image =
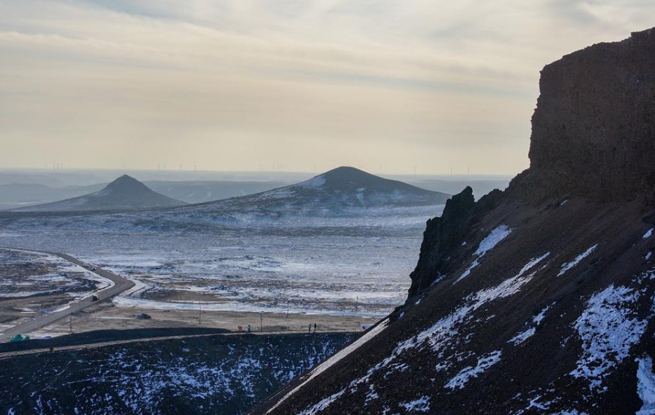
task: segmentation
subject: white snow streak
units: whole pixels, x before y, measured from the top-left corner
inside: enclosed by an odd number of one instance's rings
[[[389,356],[368,371],[366,376],[352,383],[359,383],[365,381],[375,372],[387,366],[407,350],[421,346],[426,343],[436,352],[443,354],[443,350],[458,333],[458,326],[464,323],[470,319],[470,314],[489,302],[516,294],[522,286],[531,280],[534,273],[524,277],[518,275],[504,281],[497,286],[482,290],[466,298],[465,303],[457,308],[450,314],[442,318],[430,327],[416,335],[398,344]]]
[[[509,235],[513,231],[504,224],[500,225],[490,232],[488,236],[480,242],[478,248],[473,255],[477,257],[469,267],[455,282],[456,283],[469,275],[473,268],[477,267],[479,265],[479,261],[487,252],[491,250],[499,243]]]
[[[521,277],[522,276],[528,271],[538,264],[543,260],[550,256],[550,251],[540,257],[531,259],[521,270],[517,276],[517,277]]]
[[[539,314],[533,318],[533,322],[537,325],[539,325],[544,318],[545,317],[545,313],[550,309],[552,305],[550,306],[548,306],[541,310]]]
[[[643,239],[647,239],[651,237],[653,233],[654,229],[655,228],[652,228],[646,232],[643,236]]]
[[[527,330],[520,333],[508,341],[508,343],[512,343],[516,346],[521,344],[533,335],[535,334],[536,330],[536,326],[538,326],[545,317],[545,313],[549,310],[551,306],[548,306],[543,309],[540,312],[537,316],[533,317],[532,321],[535,326],[531,327]]]
[[[424,396],[416,400],[404,403],[400,403],[399,406],[404,407],[406,411],[419,412],[426,412],[430,410],[429,400],[429,396]]]
[[[536,330],[534,327],[529,328],[529,329],[518,334],[507,342],[516,345],[514,346],[519,345],[526,341],[528,338],[535,334]]]
[[[596,244],[588,249],[584,252],[576,257],[573,261],[568,263],[562,264],[561,269],[557,276],[561,276],[569,270],[577,265],[584,259],[588,256],[597,248],[598,244]]]
[[[497,350],[486,355],[478,359],[477,367],[467,367],[462,370],[444,386],[453,390],[456,388],[459,389],[463,389],[468,381],[472,378],[476,378],[487,369],[500,361],[501,351]]]

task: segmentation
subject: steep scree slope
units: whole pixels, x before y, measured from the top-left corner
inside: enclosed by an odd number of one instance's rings
[[[652,413],[655,403],[652,359],[655,354],[654,294],[655,290],[653,185],[655,176],[655,101],[655,29],[616,43],[596,45],[567,56],[543,69],[541,94],[533,119],[530,169],[517,176],[505,192],[494,192],[475,203],[469,188],[448,202],[442,217],[429,220],[407,302],[348,353],[314,371],[319,375],[301,378],[252,411],[257,414],[398,414],[421,413],[448,414],[617,414]]]

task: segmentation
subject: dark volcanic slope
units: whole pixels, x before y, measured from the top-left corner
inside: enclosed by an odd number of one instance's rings
[[[356,335],[347,333],[316,334],[211,336],[171,340],[149,341],[74,351],[58,351],[34,355],[5,358],[1,361],[0,380],[0,414],[45,414],[56,415],[73,414],[134,415],[169,414],[242,414],[265,396],[327,357],[349,342]]]
[[[407,303],[369,335],[369,340],[338,361],[317,370],[322,373],[295,389],[287,388],[262,405],[255,413],[292,414],[397,414],[418,413],[449,414],[614,414],[655,413],[655,376],[651,362],[655,352],[655,320],[654,316],[655,270],[652,253],[655,248],[655,204],[652,196],[655,183],[655,30],[649,30],[618,43],[599,44],[567,56],[542,70],[541,93],[533,120],[530,168],[515,178],[505,192],[495,191],[475,203],[470,188],[449,200],[442,217],[429,220]]]
[[[123,175],[99,191],[91,194],[57,202],[16,209],[16,211],[31,212],[87,211],[118,210],[126,210],[180,206],[185,204],[184,202],[156,193],[137,180],[127,175]]]

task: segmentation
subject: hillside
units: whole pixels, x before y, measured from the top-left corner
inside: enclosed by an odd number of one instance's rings
[[[0,375],[0,412],[4,414],[166,414],[195,413],[242,414],[265,396],[329,356],[353,338],[353,333],[326,333],[321,334],[253,335],[217,335],[130,343],[94,348],[23,356],[3,357]]]
[[[82,211],[128,210],[182,206],[184,202],[165,196],[155,192],[137,180],[127,175],[123,175],[109,184],[101,190],[90,194],[56,202],[16,209],[14,211],[29,212],[49,212]]]
[[[517,176],[506,191],[495,191],[475,202],[470,187],[448,201],[442,216],[428,222],[407,302],[350,348],[274,396],[255,410],[254,414],[398,414],[421,413],[448,414],[635,414],[655,413],[655,375],[652,364],[655,353],[655,322],[654,315],[655,271],[652,256],[655,245],[655,201],[652,194],[655,175],[655,30],[636,33],[623,42],[598,44],[562,58],[542,70],[538,104],[533,117],[529,169]]]
[[[445,203],[449,195],[423,189],[398,181],[382,178],[351,167],[339,167],[304,182],[252,195],[200,205],[193,208],[205,211],[213,211],[228,210],[241,212],[256,211],[281,212],[305,212],[314,214],[342,212],[365,209],[392,207],[431,206]]]
[[[210,202],[234,197],[238,197],[263,192],[288,185],[290,182],[276,181],[160,181],[146,181],[143,183],[153,190],[159,193],[178,200],[193,204]]]

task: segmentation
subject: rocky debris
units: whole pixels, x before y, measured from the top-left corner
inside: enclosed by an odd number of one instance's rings
[[[422,413],[449,414],[607,414],[630,414],[652,407],[650,362],[655,354],[655,267],[652,256],[655,249],[653,199],[655,175],[655,29],[616,43],[598,44],[562,58],[544,69],[541,80],[541,94],[533,119],[529,169],[517,176],[506,191],[493,193],[475,203],[469,188],[449,200],[442,217],[429,220],[406,304],[393,313],[386,328],[312,380],[301,379],[254,410],[252,414],[399,414]],[[289,394],[302,381],[302,387]]]

